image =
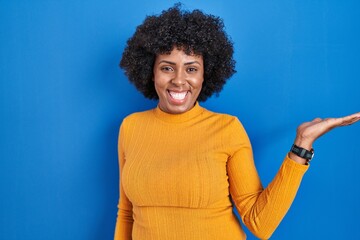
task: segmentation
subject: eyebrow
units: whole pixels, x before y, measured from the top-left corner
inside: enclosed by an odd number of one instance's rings
[[[159,63],[159,64],[162,63],[166,63],[172,65],[176,65],[176,63],[174,62],[169,61],[165,60],[161,60]],[[200,65],[202,65],[197,61],[190,61],[192,62],[187,62],[183,65],[190,65],[196,63]]]

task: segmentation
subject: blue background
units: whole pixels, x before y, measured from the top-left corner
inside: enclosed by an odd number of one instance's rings
[[[94,1],[40,1],[0,0],[0,118],[0,239],[45,239],[113,239],[118,191],[117,134],[122,118],[130,113],[155,107],[157,103],[146,99],[135,90],[117,66],[127,40],[147,15],[156,14],[173,5],[174,1]],[[210,99],[202,105],[214,111],[229,113],[238,116],[246,128],[253,144],[256,164],[264,186],[271,181],[293,141],[297,124],[318,117],[340,116],[360,111],[359,83],[360,75],[359,59],[360,53],[360,3],[356,1],[293,1],[183,1],[185,9],[198,8],[223,18],[228,33],[234,42],[237,73],[230,79],[220,96]],[[359,145],[360,123],[350,127],[334,130],[315,143],[316,155],[289,212],[271,239],[360,239],[357,220],[360,213],[360,176]],[[249,234],[249,239],[256,239]]]

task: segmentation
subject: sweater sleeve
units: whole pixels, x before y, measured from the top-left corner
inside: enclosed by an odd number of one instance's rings
[[[123,123],[120,128],[118,147],[119,171],[120,178],[119,181],[119,186],[120,196],[118,205],[118,209],[116,225],[115,232],[114,240],[132,240],[133,215],[132,208],[132,204],[129,200],[125,194],[122,184],[121,180],[122,170],[125,163],[125,159],[124,146],[123,142],[124,140],[124,136]]]
[[[233,137],[237,141],[236,145],[237,147],[233,154],[228,160],[227,169],[229,180],[231,197],[244,223],[253,234],[261,239],[268,239],[278,226],[290,207],[294,199],[301,182],[302,177],[308,168],[308,165],[301,165],[286,156],[278,172],[270,184],[264,190],[254,164],[252,151],[250,142],[246,133],[240,122],[236,120],[236,130],[231,132],[236,133],[237,136]]]

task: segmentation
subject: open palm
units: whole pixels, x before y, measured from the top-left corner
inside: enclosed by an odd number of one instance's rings
[[[295,142],[297,145],[301,145],[305,148],[310,148],[315,140],[326,133],[333,129],[337,127],[350,125],[360,120],[360,112],[348,116],[337,118],[327,118],[325,119],[317,118],[309,122],[302,123],[297,129],[297,136]]]

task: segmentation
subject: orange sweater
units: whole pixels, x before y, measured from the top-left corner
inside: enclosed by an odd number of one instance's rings
[[[200,240],[204,239],[241,240],[247,238],[232,210],[234,203],[245,225],[259,238],[266,239],[270,237],[288,210],[295,196],[303,175],[309,166],[301,165],[286,157],[276,176],[266,189],[263,189],[254,165],[251,146],[247,134],[237,118],[229,115],[213,113],[197,105],[184,114],[170,114],[163,112],[158,108],[130,115],[123,120],[119,133],[120,196],[115,234],[115,240],[177,240]]]

